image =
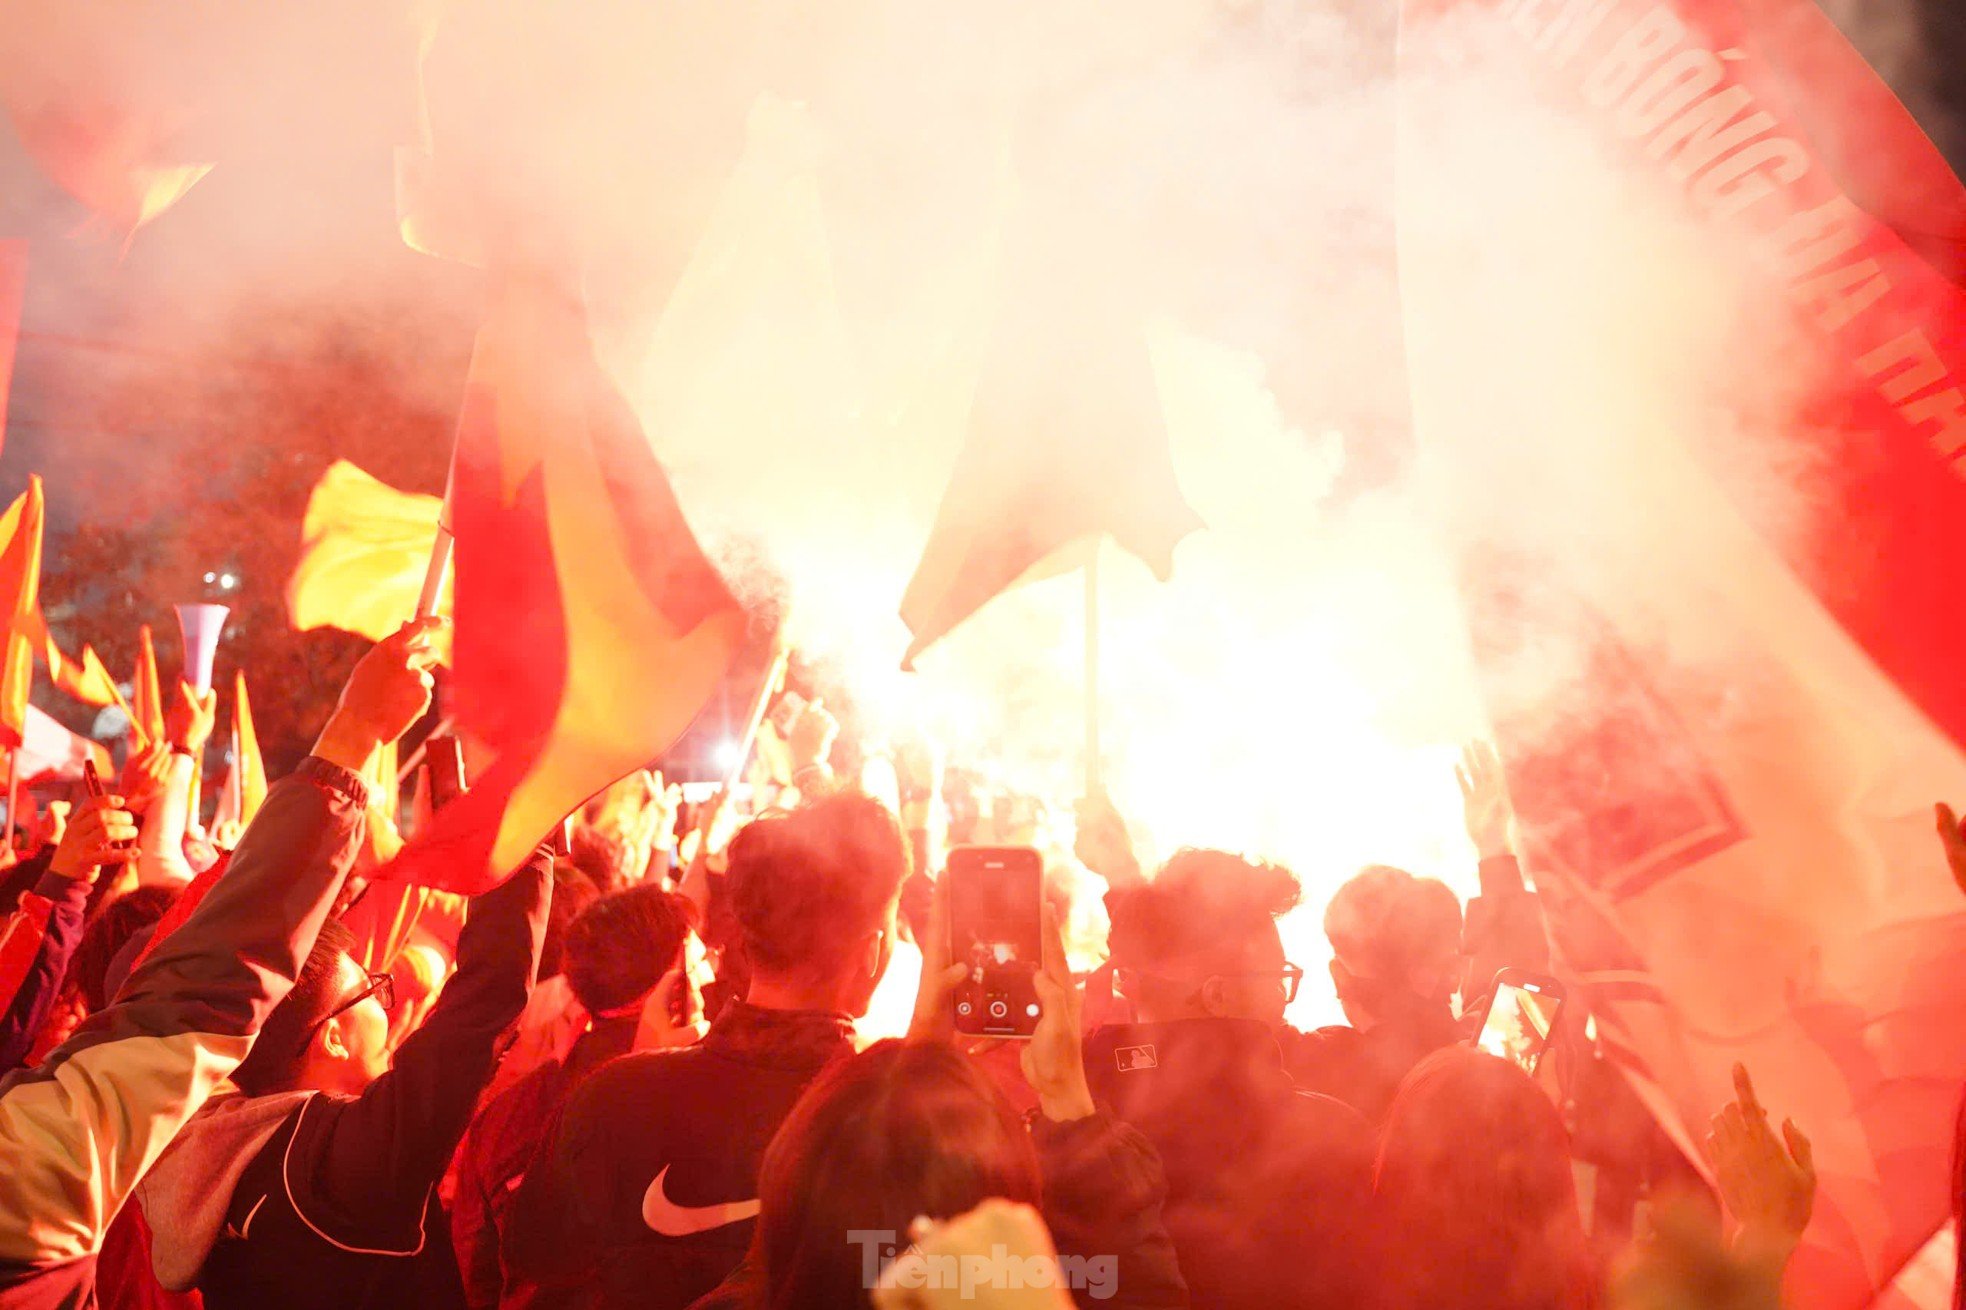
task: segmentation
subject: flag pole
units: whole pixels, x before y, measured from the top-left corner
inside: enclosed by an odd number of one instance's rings
[[[1085,746],[1084,767],[1086,796],[1096,796],[1103,789],[1100,735],[1100,704],[1099,681],[1100,660],[1099,567],[1102,539],[1100,535],[1094,535],[1084,570],[1084,618]]]
[[[750,709],[743,737],[739,740],[736,755],[723,781],[720,797],[728,798],[741,780],[750,760],[762,722],[772,703],[783,686],[791,651],[789,643],[781,639],[777,644],[772,663]]]
[[[455,541],[451,527],[452,503],[456,452],[454,446],[432,551],[414,617],[423,618],[436,613],[452,566]]]

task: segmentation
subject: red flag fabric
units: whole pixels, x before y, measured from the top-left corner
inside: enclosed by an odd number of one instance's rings
[[[448,890],[475,892],[509,873],[562,818],[618,778],[654,759],[684,731],[723,677],[743,635],[744,614],[694,540],[661,467],[632,413],[594,358],[583,308],[546,282],[515,278],[499,283],[477,343],[458,427],[452,499],[456,554],[453,708],[460,733],[486,745],[494,760],[397,861],[408,877]]]
[[[997,342],[980,383],[968,443],[959,458],[920,562],[902,600],[901,615],[913,636],[903,666],[1001,592],[1055,568],[1059,551],[1104,532],[1166,579],[1178,540],[1201,525],[1176,482],[1156,380],[1144,340],[1115,331],[1111,323],[1077,324],[1056,317],[1037,323],[1011,318],[997,325]]]
[[[132,732],[140,748],[163,742],[165,738],[165,720],[157,661],[150,626],[142,625],[139,632],[139,645],[132,697]]]
[[[0,448],[4,448],[10,388],[24,301],[28,246],[26,240],[0,239]]]
[[[0,616],[6,623],[4,656],[0,656],[0,744],[20,748],[27,721],[28,699],[37,644],[34,638],[38,618],[38,592],[42,538],[43,499],[40,478],[33,474],[28,487],[0,519],[0,587]]]
[[[231,737],[231,763],[221,784],[213,822],[213,832],[219,831],[221,825],[229,825],[235,834],[250,823],[265,797],[268,785],[264,764],[259,749],[244,672],[235,670],[235,691]]]
[[[1952,993],[1966,970],[1966,923],[1931,832],[1931,802],[1966,792],[1966,684],[1957,675],[1966,534],[1966,296],[1897,227],[1933,234],[1955,222],[1959,186],[1902,111],[1853,122],[1838,107],[1881,103],[1875,76],[1806,0],[1406,0],[1402,52],[1399,218],[1416,434],[1447,484],[1487,488],[1492,504],[1458,511],[1476,660],[1558,950],[1633,1085],[1696,1161],[1706,1117],[1728,1099],[1731,1066],[1746,1063],[1766,1104],[1812,1134],[1821,1186],[1814,1220],[1790,1269],[1789,1302],[1807,1308],[1870,1305],[1948,1217],[1948,1153],[1966,1048]],[[1687,266],[1755,312],[1747,327],[1721,321]],[[1660,349],[1673,331],[1714,351],[1732,367],[1705,369]],[[1687,400],[1688,376],[1737,397],[1746,417]],[[1507,478],[1493,470],[1516,449],[1539,452]]]

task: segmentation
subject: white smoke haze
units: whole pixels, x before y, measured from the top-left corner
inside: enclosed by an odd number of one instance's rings
[[[1305,906],[1288,926],[1290,956],[1313,974],[1293,1018],[1329,1022],[1320,913],[1332,889],[1367,862],[1389,862],[1476,891],[1451,768],[1460,743],[1485,731],[1456,577],[1461,548],[1502,541],[1585,590],[1648,597],[1661,580],[1696,574],[1701,543],[1660,478],[1659,432],[1739,431],[1738,458],[1805,532],[1807,469],[1771,466],[1759,435],[1810,363],[1786,347],[1743,351],[1739,253],[1616,177],[1587,131],[1534,105],[1514,58],[1462,36],[1460,103],[1488,106],[1451,124],[1469,145],[1511,142],[1509,186],[1497,187],[1493,149],[1467,152],[1480,179],[1428,178],[1440,209],[1405,213],[1408,241],[1460,242],[1492,222],[1535,232],[1533,261],[1467,244],[1447,286],[1509,316],[1514,330],[1455,341],[1462,406],[1392,483],[1357,491],[1342,480],[1384,429],[1405,425],[1391,282],[1395,106],[1389,0],[1324,9],[1255,0],[856,0],[852,3],[460,3],[376,5],[332,40],[319,19],[270,7],[203,68],[220,89],[197,120],[214,157],[277,158],[281,129],[300,133],[284,205],[235,215],[219,251],[167,216],[135,239],[150,299],[195,298],[201,325],[182,348],[224,353],[269,300],[284,306],[279,347],[303,356],[313,335],[393,300],[407,255],[343,231],[349,213],[315,203],[357,170],[368,195],[393,143],[423,149],[471,195],[469,231],[441,230],[435,244],[461,250],[498,232],[584,262],[603,353],[641,415],[698,532],[721,559],[762,559],[790,589],[794,636],[894,733],[928,730],[956,761],[986,759],[1018,784],[1067,806],[1081,779],[1081,587],[1076,575],[1036,583],[995,603],[901,674],[898,605],[968,426],[982,360],[1001,315],[1139,343],[1150,352],[1182,487],[1209,527],[1181,544],[1168,586],[1109,548],[1103,572],[1103,738],[1110,788],[1161,857],[1182,844],[1220,845],[1281,858],[1305,878]],[[428,36],[429,140],[398,115],[421,33]],[[1525,356],[1544,362],[1534,395],[1497,389]],[[169,63],[170,40],[140,28],[129,60]],[[1686,655],[1724,686],[1731,653],[1724,643]],[[1534,677],[1561,688],[1573,653],[1554,648]],[[460,388],[405,358],[405,389]],[[1472,212],[1460,197],[1510,195],[1508,212]],[[284,92],[282,71],[305,64],[302,96]],[[299,106],[255,124],[261,99]],[[199,49],[220,20],[174,38]]]

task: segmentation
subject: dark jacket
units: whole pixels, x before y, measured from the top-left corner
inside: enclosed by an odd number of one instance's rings
[[[1061,1269],[1070,1280],[1075,1268],[1083,1272],[1071,1289],[1079,1305],[1117,1310],[1163,1310],[1188,1306],[1188,1295],[1162,1215],[1167,1185],[1158,1155],[1142,1133],[1106,1113],[1062,1124],[1038,1118],[1031,1127],[1043,1185],[1042,1214],[1061,1258]],[[760,1310],[766,1302],[762,1272],[748,1253],[744,1262],[714,1291],[692,1304],[691,1310]]]
[[[459,1151],[451,1219],[452,1238],[462,1276],[466,1302],[474,1310],[532,1305],[531,1288],[505,1286],[500,1254],[510,1228],[514,1196],[573,1090],[605,1063],[631,1050],[640,1016],[597,1019],[576,1041],[564,1060],[548,1060],[489,1101],[472,1124]]]
[[[1426,1056],[1475,1036],[1497,973],[1506,967],[1542,972],[1549,968],[1549,945],[1539,899],[1527,889],[1519,864],[1512,855],[1484,859],[1478,868],[1482,894],[1467,903],[1461,951],[1470,960],[1463,990],[1463,1019],[1456,1020],[1446,1002],[1410,997],[1368,1030],[1338,1024],[1306,1034],[1285,1033],[1285,1063],[1298,1083],[1351,1105],[1375,1124],[1382,1124],[1404,1077]]]
[[[573,1092],[556,1131],[518,1193],[507,1256],[507,1282],[539,1287],[537,1304],[680,1309],[715,1288],[735,1267],[749,1246],[757,1207],[759,1166],[766,1146],[800,1095],[825,1066],[852,1053],[850,1021],[838,1014],[763,1010],[737,1000],[724,1009],[701,1044],[687,1050],[631,1054],[607,1065]]]
[[[1353,1306],[1370,1271],[1362,1266],[1359,1243],[1367,1231],[1374,1143],[1370,1126],[1351,1108],[1298,1087],[1285,1072],[1277,1042],[1267,1026],[1255,1021],[1212,1018],[1103,1027],[1086,1040],[1086,1071],[1097,1103],[1140,1130],[1161,1157],[1167,1181],[1166,1221],[1194,1307]]]
[[[550,891],[550,857],[542,851],[499,887],[474,899],[458,946],[457,969],[424,1023],[397,1051],[391,1068],[358,1096],[300,1093],[217,1101],[190,1124],[137,1193],[153,1235],[153,1268],[167,1289],[196,1284],[211,1310],[268,1306],[354,1310],[384,1306],[436,1307],[463,1303],[459,1277],[435,1191],[496,1062],[501,1036],[525,1006],[543,934]]]
[[[185,923],[161,942],[126,981],[114,1004],[93,1016],[38,1066],[0,1081],[0,1308],[93,1306],[96,1255],[107,1226],[165,1147],[246,1054],[264,1019],[292,987],[355,854],[367,802],[367,784],[346,769],[312,758],[272,788],[223,877]]]
[[[92,884],[72,879],[44,870],[33,891],[24,895],[9,925],[4,943],[0,943],[0,989],[12,989],[0,1017],[0,1074],[22,1065],[55,1003],[70,962],[81,940]]]

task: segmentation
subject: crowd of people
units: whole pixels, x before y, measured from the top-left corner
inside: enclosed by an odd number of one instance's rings
[[[1492,752],[1471,748],[1460,777],[1482,894],[1464,907],[1444,884],[1379,866],[1345,883],[1328,907],[1329,979],[1289,962],[1277,924],[1302,896],[1290,869],[1218,850],[1185,850],[1145,870],[1111,801],[1087,798],[1068,861],[1103,881],[1104,959],[1075,972],[1066,934],[1086,877],[1046,879],[1036,1027],[1027,1040],[983,1040],[958,1032],[955,997],[974,965],[951,947],[951,902],[936,871],[944,843],[1013,841],[1017,816],[968,811],[945,833],[935,771],[898,761],[886,787],[833,771],[838,727],[819,705],[804,706],[774,740],[745,822],[730,804],[678,821],[676,791],[644,773],[611,787],[494,889],[467,900],[392,881],[384,866],[399,839],[373,761],[428,714],[438,620],[416,621],[360,661],[312,752],[236,835],[199,832],[193,766],[213,728],[212,702],[183,690],[162,748],[133,759],[116,791],[50,816],[3,882],[10,912],[0,945],[0,1306],[581,1307],[1336,1307],[1655,1308],[1777,1305],[1783,1266],[1809,1223],[1815,1186],[1807,1137],[1772,1120],[1741,1069],[1734,1102],[1716,1109],[1703,1170],[1665,1139],[1594,1046],[1587,997],[1574,997],[1533,1068],[1471,1042],[1501,970],[1555,971],[1536,895],[1511,852],[1507,791]],[[900,954],[920,963],[908,1035],[869,1042],[859,1026]],[[1348,1022],[1304,1033],[1285,1022],[1298,989],[1330,986]],[[1966,842],[1940,817],[1966,879]]]

